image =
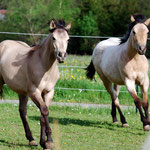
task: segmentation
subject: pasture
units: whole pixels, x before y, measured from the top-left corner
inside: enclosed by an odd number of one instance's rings
[[[144,141],[148,134],[149,133],[142,130],[142,126],[139,114],[136,114],[134,109],[132,110],[122,110],[125,115],[129,126],[128,128],[122,128],[121,123],[117,124],[112,124],[112,119],[110,113],[110,109],[87,109],[63,107],[50,107],[50,113],[49,115],[50,125],[52,128],[52,135],[54,142],[55,146],[54,150],[86,150],[84,149],[93,150],[110,150],[108,149],[117,150],[128,150],[130,149],[135,150],[140,149]],[[93,89],[101,90],[105,90],[103,84],[96,73],[95,80],[91,81],[85,78],[85,71],[81,66],[86,66],[91,61],[91,56],[83,56],[69,55],[67,59],[64,64],[59,65],[60,75],[60,79],[57,84],[55,89],[55,93],[53,101],[62,102],[71,102],[88,103],[107,104],[111,104],[110,97],[107,92],[103,91],[99,92],[99,91],[63,89],[58,89],[58,87],[64,88]],[[24,135],[24,131],[18,110],[18,104],[0,104],[0,122],[0,149],[9,150],[18,150],[41,149],[40,145],[30,148],[26,139]],[[32,105],[28,105],[28,118],[30,126],[36,141],[39,143],[40,129],[40,112],[36,106]],[[121,92],[119,96],[121,105],[134,105],[133,99],[131,97],[128,92]],[[4,91],[4,99],[18,99],[17,95],[5,86]],[[122,87],[120,91],[126,91],[126,87]],[[66,66],[80,66],[75,68],[71,67],[69,68]],[[56,123],[58,120],[58,124]]]
[[[116,150],[130,150],[128,149],[136,150],[140,149],[144,141],[148,134],[148,132],[144,132],[141,128],[141,123],[139,118],[139,114],[136,114],[134,110],[123,110],[129,124],[129,128],[122,128],[121,123],[115,124],[112,123],[110,113],[110,109],[84,109],[73,107],[75,108],[63,107],[50,107],[50,114],[49,118],[50,122],[50,126],[52,127],[52,135],[54,142],[55,146],[54,150],[111,150],[109,149]],[[24,131],[19,115],[18,108],[18,104],[1,104],[0,107],[0,150],[25,150],[34,149],[39,150],[41,149],[40,145],[30,148],[26,139],[24,135]],[[39,142],[40,128],[39,119],[40,121],[40,113],[37,107],[33,105],[28,105],[28,118],[31,129],[36,141]]]
[[[62,102],[71,102],[88,103],[107,104],[111,104],[111,100],[109,95],[105,90],[104,86],[102,82],[97,74],[95,76],[95,80],[89,81],[91,80],[86,79],[85,73],[85,69],[79,67],[83,66],[84,67],[89,64],[90,60],[91,60],[91,56],[85,56],[69,55],[64,64],[60,64],[59,66],[60,74],[60,78],[55,87],[55,94],[53,100],[53,101]],[[119,96],[120,100],[120,104],[125,105],[134,105],[133,99],[131,97],[124,86],[121,89],[120,95]],[[18,99],[17,95],[6,87],[5,85],[4,92],[4,99]],[[90,89],[103,90],[101,91],[91,91]],[[65,88],[70,88],[68,89],[58,89],[58,87]],[[79,89],[87,89],[85,90],[77,90]],[[73,67],[75,66],[79,66],[77,68]],[[68,69],[68,66],[72,66],[70,67]],[[149,92],[150,94],[150,89]]]

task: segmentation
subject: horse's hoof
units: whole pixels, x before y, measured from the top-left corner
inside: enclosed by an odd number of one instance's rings
[[[121,126],[123,127],[128,127],[130,126],[126,123]]]
[[[48,142],[46,142],[46,149],[45,150],[47,149],[50,150],[54,147],[54,145],[52,141]]]
[[[35,140],[33,140],[29,142],[29,145],[32,146],[38,146],[38,145]]]
[[[116,122],[113,122],[113,124],[118,124],[118,121],[114,121]]]
[[[144,126],[144,131],[150,131],[150,126],[149,125],[145,125],[147,126]]]

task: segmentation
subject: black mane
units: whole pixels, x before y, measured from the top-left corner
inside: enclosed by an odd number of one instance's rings
[[[121,40],[120,44],[125,43],[128,39],[130,35],[130,33],[133,27],[138,23],[144,23],[146,20],[145,16],[141,14],[135,14],[137,15],[133,15],[133,16],[135,20],[135,21],[130,23],[128,27],[128,32],[126,34]]]
[[[65,21],[61,19],[59,20],[55,20],[53,19],[56,26],[55,28],[50,30],[50,32],[54,32],[54,30],[58,29],[58,28],[66,30],[68,32],[65,27],[66,25]]]

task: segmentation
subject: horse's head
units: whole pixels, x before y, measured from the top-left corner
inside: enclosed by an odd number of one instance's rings
[[[66,26],[65,27],[65,22],[62,20],[56,21],[52,20],[50,23],[50,32],[52,33],[51,36],[52,43],[55,50],[56,57],[59,63],[63,63],[65,60],[67,56],[67,52],[66,52],[68,44],[69,37],[68,32],[68,31],[71,27],[71,23],[70,23]]]
[[[134,17],[132,15],[131,17],[131,21],[134,22],[135,22],[135,24],[131,32],[132,38],[133,39],[132,42],[132,46],[137,50],[138,54],[143,55],[145,54],[146,50],[147,39],[149,31],[147,27],[148,26],[150,22],[150,18],[146,20],[136,23],[136,21]]]

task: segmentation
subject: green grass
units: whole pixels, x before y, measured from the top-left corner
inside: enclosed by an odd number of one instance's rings
[[[60,67],[59,69],[61,75],[59,80],[56,85],[56,87],[69,88],[88,89],[92,89],[105,90],[105,88],[102,82],[97,74],[95,76],[96,82],[95,80],[91,81],[87,79],[86,78],[85,74],[85,70],[81,68],[64,68]],[[111,100],[109,94],[106,92],[91,91],[71,90],[56,89],[55,91],[55,95],[54,96],[53,101],[73,102],[86,103],[91,103],[106,104],[110,104],[111,102]],[[69,55],[64,64],[59,65],[62,66],[85,66],[89,64],[91,60],[91,56],[85,56]],[[119,97],[120,99],[120,104],[125,105],[134,105],[133,99],[131,97],[128,92],[126,93],[120,93]],[[4,92],[5,92],[4,97],[6,99],[18,99],[17,94],[9,90],[8,89],[6,86]],[[122,87],[121,91],[127,91],[125,87]]]
[[[54,142],[58,141],[58,144],[55,144],[54,150],[60,148],[60,150],[121,150],[136,150],[140,149],[144,141],[148,134],[148,132],[144,132],[142,128],[142,123],[141,123],[139,114],[136,114],[134,110],[124,110],[124,113],[128,122],[129,126],[128,128],[122,128],[121,123],[117,124],[113,124],[111,120],[110,109],[84,109],[73,107],[74,108],[64,107],[50,107],[50,115],[49,119],[50,121],[50,125],[52,128],[52,134]],[[30,148],[26,139],[24,135],[24,130],[19,116],[18,109],[18,105],[14,104],[1,104],[0,107],[0,150],[26,150],[33,149],[40,150],[41,148],[39,144],[38,147],[34,147]],[[36,141],[39,142],[40,130],[39,118],[40,114],[39,110],[35,106],[31,105],[28,108],[28,118],[31,129]],[[58,122],[58,124],[55,124],[56,119]]]

